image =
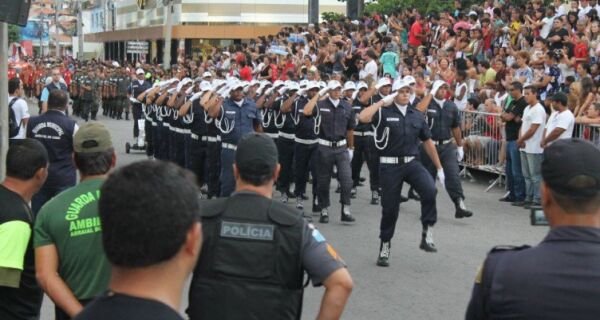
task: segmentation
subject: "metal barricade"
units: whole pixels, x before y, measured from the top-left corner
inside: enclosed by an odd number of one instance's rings
[[[595,145],[600,148],[600,125],[592,124],[575,124],[574,128],[573,137],[579,138],[590,141]]]
[[[487,172],[497,175],[495,179],[490,181],[490,185],[487,187],[486,192],[496,185],[502,186],[505,172],[505,151],[506,145],[504,125],[502,121],[499,113],[492,113],[477,111],[464,110],[460,112],[461,118],[461,127],[463,138],[463,145],[465,156],[460,164],[463,168],[461,175],[474,180],[469,170],[475,170]]]

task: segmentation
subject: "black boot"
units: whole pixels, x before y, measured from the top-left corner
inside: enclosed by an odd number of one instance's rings
[[[459,219],[461,218],[470,217],[474,214],[471,211],[467,210],[465,205],[463,199],[460,198],[453,202],[455,202],[455,210],[456,208],[455,214],[455,218]]]
[[[380,199],[379,192],[377,190],[373,190],[372,193],[371,204],[374,205],[378,205],[379,203],[379,197]]]
[[[128,121],[129,121],[129,114],[127,111],[125,114],[125,120]]]
[[[433,242],[432,231],[433,227],[431,226],[425,226],[422,232],[422,237],[420,245],[420,249],[421,249],[427,252],[437,252],[437,250],[434,241]]]
[[[377,261],[377,266],[388,267],[389,265],[389,261],[391,250],[391,242],[386,242],[382,241],[381,240],[379,253]]]
[[[350,211],[350,206],[344,205],[342,205],[341,216],[341,220],[342,222],[351,223],[355,222],[355,218],[352,215]]]
[[[323,208],[321,211],[319,222],[322,223],[328,223],[329,221],[329,217],[327,208]]]
[[[321,210],[321,208],[319,204],[318,203],[318,199],[316,195],[313,195],[312,208],[312,212],[315,213],[320,212]]]

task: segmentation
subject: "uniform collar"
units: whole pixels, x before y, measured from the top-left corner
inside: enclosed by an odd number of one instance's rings
[[[563,226],[559,227],[552,228],[548,234],[542,242],[561,241],[580,241],[600,243],[600,228],[589,227],[573,226]]]

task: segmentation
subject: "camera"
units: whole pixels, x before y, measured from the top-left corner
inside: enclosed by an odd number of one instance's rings
[[[532,206],[530,209],[530,217],[531,225],[534,226],[548,226],[549,224],[544,214],[543,210],[541,206]]]

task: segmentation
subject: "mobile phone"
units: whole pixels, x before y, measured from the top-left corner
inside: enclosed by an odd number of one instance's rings
[[[548,226],[549,224],[544,214],[543,210],[541,206],[532,206],[530,209],[530,217],[531,225],[534,226]]]

